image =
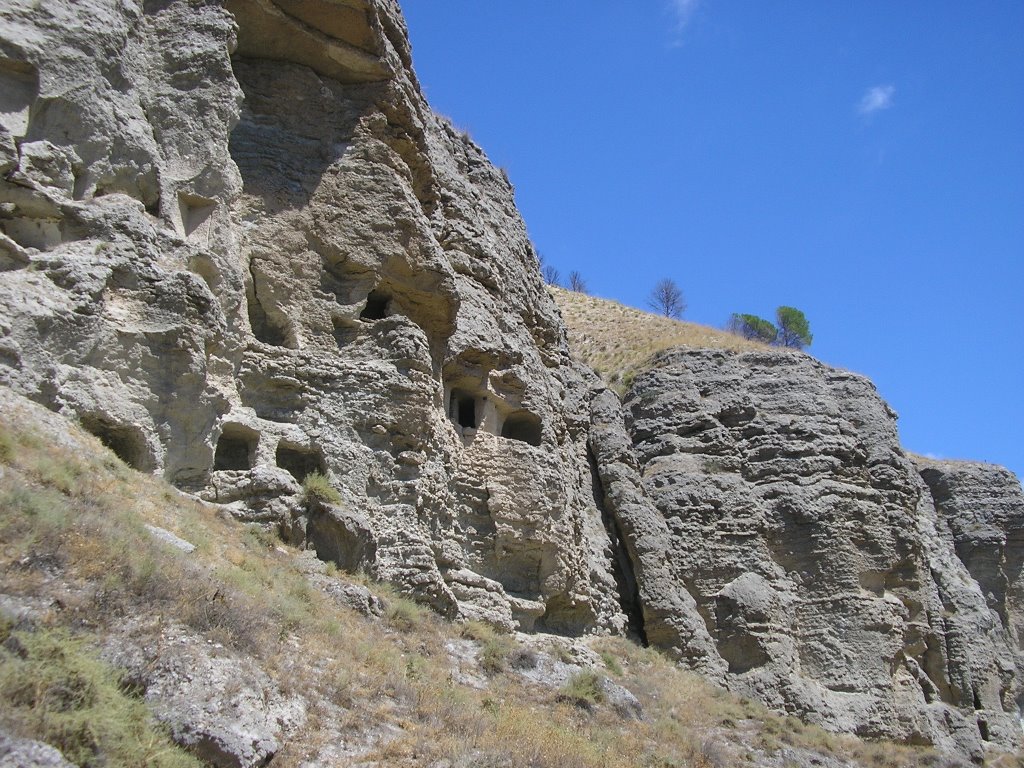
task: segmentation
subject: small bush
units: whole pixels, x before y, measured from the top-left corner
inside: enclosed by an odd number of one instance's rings
[[[508,662],[513,669],[521,670],[532,669],[536,668],[539,662],[539,656],[537,652],[531,649],[523,648],[520,647],[513,650],[509,657]]]
[[[327,476],[320,472],[315,471],[308,474],[302,482],[304,503],[310,504],[316,501],[328,504],[337,504],[341,502],[341,497],[339,493],[331,484]]]
[[[596,672],[592,670],[581,670],[571,676],[559,693],[559,698],[582,708],[589,709],[604,701],[603,678]]]
[[[476,641],[480,646],[480,664],[482,669],[490,674],[494,674],[504,671],[507,667],[511,656],[516,649],[516,644],[512,637],[497,631],[491,626],[479,621],[470,621],[463,626],[461,633],[463,637]]]
[[[391,599],[387,613],[388,621],[393,628],[405,631],[412,631],[418,628],[424,620],[426,615],[426,609],[406,597],[396,597]]]
[[[15,435],[4,425],[0,427],[0,462],[9,463],[13,460],[17,449],[17,440]]]

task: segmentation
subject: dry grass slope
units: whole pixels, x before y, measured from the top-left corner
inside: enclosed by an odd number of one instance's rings
[[[37,425],[27,411],[0,415],[0,731],[58,743],[85,766],[191,765],[193,758],[170,744],[166,732],[148,715],[136,691],[118,686],[118,673],[98,661],[104,643],[131,615],[140,627],[177,623],[228,652],[253,659],[285,693],[306,696],[311,717],[269,764],[274,768],[300,766],[328,741],[361,747],[362,757],[347,763],[368,766],[472,765],[589,768],[812,764],[812,759],[841,759],[831,765],[900,766],[944,765],[944,761],[928,751],[866,742],[826,733],[714,688],[653,651],[616,638],[591,638],[591,650],[605,663],[562,688],[530,682],[520,671],[539,652],[523,645],[533,640],[504,636],[481,624],[453,626],[383,586],[369,585],[390,607],[381,618],[365,617],[337,604],[298,567],[299,555],[263,531],[227,519],[218,509],[192,501],[156,479],[130,471],[94,439],[69,427],[64,433]],[[645,711],[642,721],[623,717],[599,692],[604,675],[635,693]],[[450,648],[469,642],[481,685],[461,684]],[[161,526],[198,546],[191,554],[164,545],[150,535],[145,524]],[[13,604],[45,606],[32,620],[18,620],[2,607]],[[83,691],[89,696],[41,696],[40,691]],[[327,568],[330,579],[359,581]]]
[[[730,349],[739,351],[765,349],[764,345],[715,328],[673,319],[643,311],[611,301],[554,287],[550,289],[568,327],[571,347],[577,358],[597,371],[610,385],[621,393],[628,387],[632,379],[655,353],[673,347]]]

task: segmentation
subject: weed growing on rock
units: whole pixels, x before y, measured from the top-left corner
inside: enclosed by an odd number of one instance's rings
[[[620,676],[623,674],[623,670],[617,658],[608,650],[602,650],[599,654],[605,666],[613,675]]]
[[[306,504],[317,502],[328,504],[337,504],[341,502],[341,497],[339,493],[331,484],[327,476],[317,470],[309,473],[302,482],[303,492],[303,499]]]
[[[462,626],[461,635],[480,644],[480,665],[483,670],[491,674],[498,674],[506,669],[517,646],[513,638],[497,631],[491,626],[479,621],[471,621]]]
[[[420,627],[426,617],[426,609],[408,598],[397,596],[389,598],[389,607],[386,614],[389,624],[396,629],[407,632],[413,631]]]

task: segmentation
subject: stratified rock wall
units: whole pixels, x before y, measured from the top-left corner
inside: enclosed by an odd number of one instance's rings
[[[0,11],[0,172],[0,382],[80,422],[141,471],[154,471],[247,519],[271,523],[343,564],[392,580],[452,616],[483,618],[501,626],[566,632],[626,630],[614,569],[624,547],[608,531],[588,455],[591,386],[569,355],[564,327],[545,288],[508,180],[471,140],[427,108],[412,72],[405,24],[393,2],[232,0],[223,8],[181,1],[161,2],[7,3]],[[325,472],[344,498],[340,505],[304,505],[299,483],[312,471]]]
[[[625,405],[646,488],[668,525],[673,565],[679,585],[692,595],[719,657],[727,666],[726,685],[836,730],[940,745],[980,756],[985,740],[1012,747],[1019,742],[1016,605],[1004,595],[1019,588],[1019,537],[1024,515],[1020,486],[1005,470],[939,467],[924,470],[931,492],[898,445],[894,415],[865,378],[829,368],[804,355],[779,352],[740,353],[678,350],[660,354],[652,370],[637,378]]]

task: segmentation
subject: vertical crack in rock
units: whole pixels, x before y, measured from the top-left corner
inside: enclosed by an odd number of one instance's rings
[[[608,535],[613,557],[613,572],[618,590],[618,601],[628,621],[628,629],[631,635],[646,647],[648,643],[644,623],[643,610],[634,565],[624,541],[618,522],[608,509],[597,463],[592,450],[588,446],[588,460],[593,480],[593,492],[596,505],[601,512],[602,520]]]

